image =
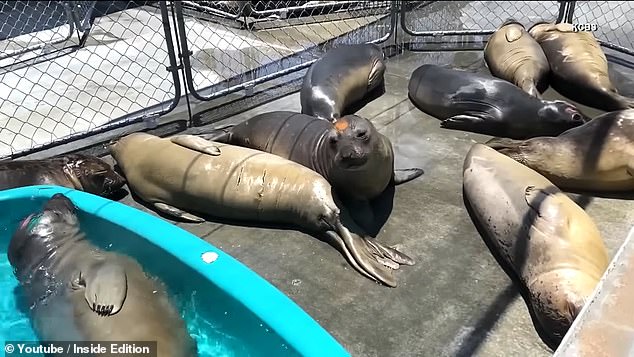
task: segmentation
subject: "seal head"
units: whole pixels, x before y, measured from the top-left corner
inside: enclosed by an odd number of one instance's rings
[[[78,220],[75,214],[76,208],[72,202],[62,194],[58,192],[44,206],[42,210],[31,214],[21,221],[16,232],[9,245],[7,252],[9,263],[16,268],[16,275],[21,276],[26,273],[31,272],[37,267],[53,256],[55,252],[62,246],[76,241],[68,238],[79,237],[71,231],[66,234],[55,234],[55,227],[60,224],[69,227],[78,227]]]
[[[544,106],[538,110],[539,119],[547,123],[550,123],[553,127],[560,128],[565,130],[582,125],[591,119],[581,112],[573,105],[565,101],[557,100],[547,101],[549,100],[543,100]]]
[[[103,196],[107,196],[111,195],[123,187],[126,181],[123,177],[113,170],[111,166],[99,158],[87,155],[77,154],[70,154],[62,157],[64,164],[64,172],[73,183],[76,189],[82,190],[92,194]]]
[[[373,151],[377,141],[375,136],[376,131],[371,122],[363,118],[356,115],[349,115],[339,118],[333,125],[333,129],[327,134],[330,154],[334,156],[335,167],[344,170],[358,170],[367,163]]]

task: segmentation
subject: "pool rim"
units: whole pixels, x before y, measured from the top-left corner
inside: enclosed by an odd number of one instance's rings
[[[131,231],[169,254],[200,274],[206,279],[250,311],[276,333],[285,343],[303,356],[350,356],[349,352],[325,329],[289,297],[258,274],[239,261],[212,244],[181,228],[163,219],[122,203],[82,191],[59,186],[45,185],[37,185],[4,190],[0,190],[0,202],[24,199],[48,199],[58,192],[66,195],[80,210]],[[202,254],[214,251],[218,256],[212,263],[203,262]],[[242,284],[234,284],[238,280]],[[214,273],[221,270],[222,274]]]

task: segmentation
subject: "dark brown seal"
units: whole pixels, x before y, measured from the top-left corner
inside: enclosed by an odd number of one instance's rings
[[[36,160],[16,160],[0,162],[0,190],[36,185],[55,185],[75,189],[102,196],[109,196],[122,188],[125,183],[125,179],[113,170],[111,166],[97,157],[78,154],[69,154],[51,158]]]

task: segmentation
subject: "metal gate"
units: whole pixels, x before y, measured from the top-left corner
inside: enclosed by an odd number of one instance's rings
[[[269,22],[269,26],[240,30],[230,29],[224,25],[220,25],[209,12],[182,8],[185,3],[175,2],[174,4],[183,56],[183,64],[187,86],[192,96],[200,100],[209,100],[244,89],[248,90],[258,84],[308,67],[333,45],[345,43],[381,43],[388,39],[393,31],[392,11],[393,1],[376,2],[350,1],[337,5],[346,9],[341,18],[336,21],[330,20],[326,23],[313,18],[325,10],[326,4],[315,6],[288,7],[289,1],[260,1],[249,3],[246,7],[248,16],[270,16],[265,20],[260,19],[259,23]],[[288,25],[290,15],[294,16],[294,25],[278,29],[283,24]],[[204,24],[212,20],[217,25],[212,29]],[[284,17],[280,17],[279,12],[285,12]],[[246,16],[243,7],[241,16]]]
[[[37,54],[34,46],[23,46],[21,51],[32,57],[25,61],[16,61],[17,54],[4,58],[5,64],[0,69],[0,158],[36,150],[144,119],[157,117],[172,110],[177,104],[181,92],[167,7],[164,1],[157,8],[140,1],[50,2],[30,2],[24,6],[14,6],[11,11],[1,12],[1,27],[6,29],[8,24],[16,24],[0,42],[0,46],[10,46],[25,37],[28,44],[51,29],[56,33],[67,33],[59,27],[66,21],[90,34],[81,34],[81,41],[72,47],[72,52],[54,56],[58,40],[44,38]],[[72,10],[76,15],[54,16],[59,7]],[[20,18],[66,19],[50,23],[24,20]],[[85,9],[84,15],[78,17],[76,6]],[[49,3],[49,9],[41,3]]]

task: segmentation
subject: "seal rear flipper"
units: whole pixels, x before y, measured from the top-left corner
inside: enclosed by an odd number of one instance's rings
[[[172,206],[165,203],[159,202],[154,202],[153,205],[157,210],[171,216],[173,216],[183,220],[195,223],[201,223],[206,221],[202,218]]]
[[[392,180],[392,184],[396,186],[413,180],[423,175],[424,174],[424,170],[420,168],[408,168],[406,169],[394,169],[393,177]]]
[[[107,262],[99,262],[85,271],[78,271],[76,276],[72,283],[73,289],[84,288],[84,297],[91,310],[101,316],[108,316],[113,315],[120,311],[123,305],[127,295],[127,276],[124,269],[120,265]]]
[[[209,141],[197,136],[191,135],[177,135],[170,138],[170,141],[175,144],[185,147],[189,149],[213,156],[217,156],[221,154],[220,148],[212,142]]]
[[[377,242],[372,242],[367,238],[353,234],[339,221],[335,225],[336,233],[329,231],[329,235],[334,238],[352,265],[364,275],[391,287],[396,287],[396,282],[393,274],[393,270],[399,269],[399,264],[413,265],[414,261],[409,257],[393,248],[385,247]]]

